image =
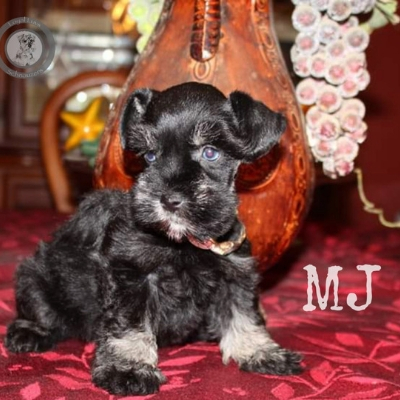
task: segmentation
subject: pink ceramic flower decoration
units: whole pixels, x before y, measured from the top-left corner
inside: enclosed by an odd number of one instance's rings
[[[296,89],[297,98],[302,105],[307,106],[306,117],[306,131],[310,147],[315,158],[323,163],[324,173],[333,178],[348,174],[354,166],[353,162],[359,151],[359,146],[366,138],[367,126],[363,120],[365,116],[365,105],[355,96],[367,87],[370,81],[365,55],[365,51],[369,44],[369,35],[360,24],[356,15],[369,12],[375,6],[376,0],[291,0],[296,6],[292,16],[293,25],[299,32],[290,54],[295,73],[302,78]]]
[[[339,121],[332,115],[325,114],[317,121],[316,134],[317,138],[321,140],[329,141],[330,140],[334,140],[338,138],[341,132]]]
[[[342,136],[338,138],[337,143],[337,147],[334,155],[336,160],[342,159],[348,161],[353,161],[356,157],[358,153],[359,147],[357,143],[353,140],[350,138],[346,136]]]

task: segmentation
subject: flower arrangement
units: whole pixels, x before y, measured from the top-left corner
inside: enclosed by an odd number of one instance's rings
[[[363,102],[356,97],[360,91],[365,90],[370,81],[365,52],[368,46],[371,31],[389,22],[398,24],[399,18],[395,13],[398,1],[390,0],[291,0],[296,6],[292,15],[293,26],[299,32],[291,51],[291,58],[295,73],[302,78],[296,88],[296,95],[305,112],[306,129],[310,147],[316,160],[322,162],[324,174],[332,178],[349,174],[354,168],[354,162],[359,150],[359,146],[366,138],[367,125],[364,120],[366,110]],[[359,15],[371,13],[371,17],[364,23],[360,22]]]

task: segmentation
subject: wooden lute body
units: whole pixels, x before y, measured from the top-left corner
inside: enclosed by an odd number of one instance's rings
[[[134,89],[145,87],[159,90],[188,81],[196,81],[214,85],[226,95],[237,89],[246,92],[272,109],[284,113],[288,121],[288,127],[280,142],[269,155],[250,165],[242,165],[237,180],[237,186],[241,202],[239,211],[240,217],[246,226],[249,238],[252,243],[253,253],[260,261],[260,268],[264,269],[274,263],[290,244],[308,208],[312,195],[314,176],[312,163],[303,127],[302,118],[288,73],[284,64],[274,32],[270,2],[266,0],[166,0],[160,20],[153,35],[144,52],[132,70],[125,84],[123,91],[111,113],[101,144],[95,170],[95,183],[97,187],[107,187],[129,189],[134,182],[134,175],[141,169],[141,164],[134,155],[125,153],[121,148],[119,136],[119,116],[125,100]]]

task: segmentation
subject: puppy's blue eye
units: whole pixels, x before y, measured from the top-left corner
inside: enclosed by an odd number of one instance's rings
[[[156,161],[156,156],[154,152],[151,151],[147,152],[144,156],[145,160],[149,163],[152,163]]]
[[[214,148],[210,147],[205,147],[203,150],[202,157],[208,161],[215,161],[219,158],[220,154],[219,151]]]

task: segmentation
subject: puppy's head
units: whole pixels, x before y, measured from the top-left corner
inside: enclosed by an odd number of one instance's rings
[[[22,34],[18,35],[18,39],[21,47],[23,50],[27,50],[31,49],[35,41],[35,37],[31,34],[27,33]]]
[[[251,162],[267,153],[278,141],[286,126],[284,117],[242,92],[234,92],[227,98],[213,86],[196,83],[185,83],[160,92],[148,89],[135,90],[129,98],[122,115],[120,127],[122,147],[137,154],[144,159],[146,167],[140,175],[133,189],[133,196],[138,222],[146,227],[163,231],[172,239],[178,241],[189,235],[202,240],[219,237],[228,232],[235,220],[238,200],[235,190],[235,178],[240,162]]]

